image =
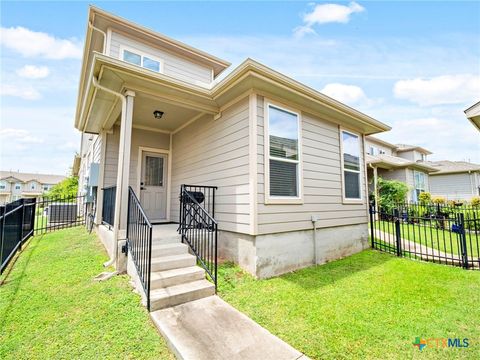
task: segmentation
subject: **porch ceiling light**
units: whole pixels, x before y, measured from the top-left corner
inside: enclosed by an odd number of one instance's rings
[[[157,119],[161,119],[163,117],[164,113],[164,112],[157,110],[156,109],[153,113],[154,117]]]

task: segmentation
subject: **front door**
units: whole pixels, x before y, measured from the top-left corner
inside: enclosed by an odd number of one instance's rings
[[[142,152],[142,160],[140,184],[140,201],[147,216],[151,221],[160,221],[166,219],[167,187],[167,155],[150,152]]]

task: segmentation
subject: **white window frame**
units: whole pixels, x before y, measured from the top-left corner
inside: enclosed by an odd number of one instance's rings
[[[303,204],[303,163],[302,140],[302,121],[301,112],[297,110],[271,100],[264,98],[264,175],[264,190],[265,188],[264,201],[265,204]],[[297,116],[298,156],[298,160],[285,159],[270,156],[269,125],[269,112],[270,106]],[[297,165],[297,192],[298,196],[294,197],[288,196],[270,196],[270,159],[298,164]]]
[[[137,66],[141,68],[146,70],[151,71],[154,73],[159,73],[163,74],[164,72],[164,61],[156,56],[145,52],[135,48],[121,44],[119,48],[119,52],[120,60],[132,65]],[[126,50],[136,54],[140,56],[141,58],[141,65],[137,65],[132,63],[125,60],[124,59],[124,51]],[[143,67],[144,57],[148,57],[152,60],[159,62],[159,71],[157,72],[148,68]]]
[[[356,204],[363,203],[364,199],[363,192],[363,176],[364,176],[362,171],[364,154],[362,142],[363,142],[361,134],[345,128],[339,127],[340,158],[341,166],[340,170],[341,170],[342,199],[343,204]],[[343,137],[343,132],[357,137],[359,145],[359,170],[344,169]],[[347,198],[345,194],[345,185],[344,172],[346,171],[359,174],[359,190],[360,198]]]
[[[6,190],[7,186],[7,183],[4,181],[0,181],[0,190]]]
[[[15,183],[14,186],[14,190],[20,190],[22,189],[22,185],[19,183]],[[18,185],[18,189],[17,187]]]

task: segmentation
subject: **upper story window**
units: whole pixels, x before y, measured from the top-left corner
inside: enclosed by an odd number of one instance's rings
[[[265,149],[266,155],[266,162],[268,178],[265,180],[268,185],[268,190],[267,194],[269,200],[275,199],[300,200],[301,196],[301,180],[300,176],[301,170],[301,149],[299,144],[300,134],[300,118],[299,114],[271,104],[267,104],[266,109],[266,144]]]
[[[127,62],[131,63],[156,72],[163,72],[163,61],[151,55],[142,52],[138,50],[124,47],[120,47],[120,52],[123,60]]]
[[[15,190],[20,190],[21,188],[21,184],[20,183],[16,183],[15,186]]]
[[[372,146],[369,147],[369,152],[367,152],[371,155],[378,155],[379,151],[380,150],[376,147]]]
[[[44,191],[48,191],[50,188],[50,186],[48,185],[43,185],[43,189]]]
[[[379,154],[385,154],[386,152],[384,150],[380,149],[379,150]]]
[[[0,181],[0,190],[2,190],[6,189],[6,183],[4,181]]]
[[[343,130],[341,132],[342,162],[343,172],[343,195],[345,200],[361,200],[361,175],[360,152],[360,139],[359,135]]]

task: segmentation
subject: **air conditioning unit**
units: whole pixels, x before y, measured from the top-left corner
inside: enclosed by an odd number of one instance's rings
[[[51,223],[62,223],[62,224],[75,222],[77,218],[77,203],[51,203],[46,210],[48,222]]]

